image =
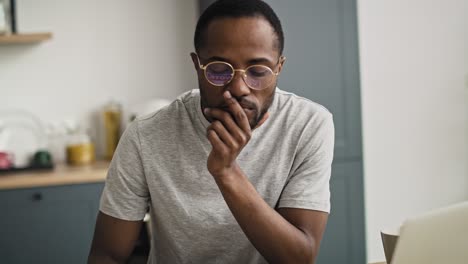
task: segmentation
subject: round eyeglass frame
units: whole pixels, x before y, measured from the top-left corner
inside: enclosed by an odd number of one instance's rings
[[[236,71],[237,72],[241,72],[242,74],[242,78],[243,80],[250,89],[257,90],[263,90],[267,88],[274,80],[279,74],[279,72],[277,72],[273,71],[270,67],[263,65],[258,64],[249,66],[244,69],[236,69],[230,64],[226,62],[222,61],[217,61],[209,62],[209,63],[205,65],[201,64],[200,60],[198,55],[196,55],[200,69],[204,70],[204,76],[205,78],[211,85],[219,87],[224,86],[228,84],[234,79]],[[264,85],[262,88],[258,88],[250,86],[247,81],[247,77],[248,77],[246,73],[248,69],[252,68],[250,67],[261,67],[266,69],[270,71],[273,75],[274,76],[269,83]],[[215,63],[220,63],[224,64],[228,66],[232,69],[232,72],[231,77],[229,81],[223,84],[217,84],[210,81],[207,75],[207,67]],[[278,63],[275,66],[279,64],[282,59],[284,60],[285,58],[286,57],[282,56],[278,59]]]

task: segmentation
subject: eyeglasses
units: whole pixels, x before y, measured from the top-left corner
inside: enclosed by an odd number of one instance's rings
[[[235,72],[241,72],[243,79],[249,88],[256,90],[262,90],[268,87],[274,80],[279,74],[279,72],[275,72],[270,68],[264,65],[252,65],[244,69],[236,69],[230,64],[226,62],[220,61],[214,61],[204,65],[201,64],[197,54],[199,66],[204,72],[205,77],[209,83],[215,86],[222,86],[226,85],[232,81],[235,75]],[[278,64],[283,57],[280,57]]]

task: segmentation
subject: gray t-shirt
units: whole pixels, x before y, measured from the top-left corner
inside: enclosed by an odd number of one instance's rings
[[[105,214],[124,220],[142,220],[149,209],[153,233],[151,251],[148,263],[267,263],[249,241],[231,213],[206,165],[211,146],[206,136],[206,128],[210,125],[201,112],[199,90],[193,90],[182,95],[170,105],[149,116],[133,121],[126,130],[120,141],[110,167],[101,200],[100,210]],[[334,131],[332,116],[324,107],[304,98],[276,89],[274,100],[270,108],[270,118],[260,127],[254,131],[251,139],[238,156],[237,162],[261,196],[272,208],[288,207],[330,212],[329,182],[333,157]]]

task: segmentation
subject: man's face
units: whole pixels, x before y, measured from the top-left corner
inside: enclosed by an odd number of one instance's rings
[[[280,55],[277,46],[277,40],[275,32],[267,20],[261,17],[246,17],[244,18],[227,18],[217,19],[211,22],[204,33],[204,44],[198,54],[201,64],[205,65],[213,61],[223,61],[229,63],[236,69],[244,69],[252,65],[264,65],[269,67],[275,72],[281,71],[284,60],[279,60]],[[203,71],[199,67],[196,55],[192,53],[192,59],[197,70],[201,99],[201,106],[203,111],[206,108],[218,108],[228,111],[223,96],[224,91],[229,91],[233,97],[237,99],[239,103],[243,108],[249,120],[251,128],[254,128],[269,108],[274,98],[274,93],[276,85],[276,79],[269,86],[262,90],[254,90],[249,88],[243,79],[241,73],[237,71],[231,82],[223,86],[215,86],[209,83],[206,79]]]

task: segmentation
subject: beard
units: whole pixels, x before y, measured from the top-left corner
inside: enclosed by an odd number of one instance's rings
[[[256,109],[252,112],[256,113],[256,117],[255,115],[249,119],[249,122],[251,129],[254,129],[262,119],[268,111],[273,102],[275,96],[275,92],[273,92],[267,99],[264,104],[261,110],[259,112],[257,106]]]

